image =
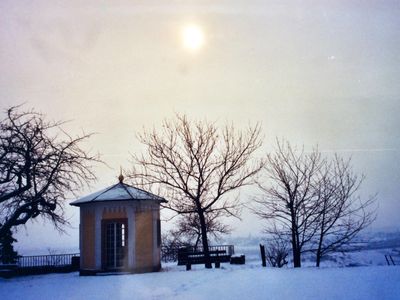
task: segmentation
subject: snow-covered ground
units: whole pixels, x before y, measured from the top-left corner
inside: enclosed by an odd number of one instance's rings
[[[303,255],[302,269],[293,269],[290,264],[282,269],[262,268],[258,244],[260,238],[246,238],[233,241],[236,253],[246,254],[246,265],[237,265],[221,264],[221,269],[206,270],[202,265],[192,266],[192,271],[185,271],[185,266],[178,266],[174,263],[163,264],[163,271],[156,273],[85,277],[79,277],[78,273],[29,276],[6,279],[0,279],[0,300],[15,299],[133,299],[255,299],[400,299],[400,266],[387,266],[385,255],[391,254],[396,264],[400,264],[399,232],[393,237],[386,234],[370,240],[362,250],[333,253],[323,260],[319,269],[314,267],[315,259],[312,255]],[[49,252],[64,253],[78,251],[75,249],[61,249],[57,251],[53,249]]]
[[[257,264],[250,263],[242,266],[223,264],[221,269],[206,270],[203,266],[197,265],[190,271],[185,271],[185,267],[179,267],[171,264],[164,266],[162,272],[154,273],[106,276],[80,277],[77,273],[30,276],[8,279],[0,279],[0,299],[100,299],[240,299],[400,299],[400,266],[380,266],[333,268],[320,268],[308,267],[299,269],[287,268],[281,269],[263,268]]]

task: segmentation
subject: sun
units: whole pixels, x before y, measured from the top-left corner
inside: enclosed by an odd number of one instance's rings
[[[183,44],[185,48],[194,51],[200,49],[204,44],[204,35],[203,31],[199,26],[195,25],[188,25],[183,28],[182,34],[182,38]]]

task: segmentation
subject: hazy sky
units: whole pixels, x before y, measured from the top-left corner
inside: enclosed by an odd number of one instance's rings
[[[98,170],[99,182],[94,185],[92,191],[114,183],[120,166],[129,167],[129,154],[141,150],[134,135],[144,127],[158,126],[163,118],[173,116],[176,111],[196,118],[232,122],[238,127],[262,121],[265,136],[264,151],[270,150],[275,137],[284,137],[295,144],[304,144],[307,149],[318,143],[321,151],[337,151],[345,155],[352,155],[356,170],[368,176],[361,191],[365,195],[379,192],[379,216],[375,226],[399,226],[400,194],[400,1],[117,1],[2,1],[0,6],[0,108],[4,109],[11,105],[23,103],[44,113],[51,119],[73,120],[66,127],[71,132],[98,132],[88,146],[95,152],[99,151],[112,169],[103,167]],[[58,237],[46,227],[37,226],[26,234],[23,230],[19,232],[20,245],[66,244],[77,243],[78,208],[67,208],[74,229],[69,230],[70,236]],[[194,51],[183,47],[182,32],[189,23],[198,26],[204,34],[204,45]],[[235,224],[237,234],[257,234],[261,226],[245,215],[243,221]]]

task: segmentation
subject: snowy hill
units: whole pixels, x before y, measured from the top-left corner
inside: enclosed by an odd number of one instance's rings
[[[376,230],[363,232],[349,245],[345,247],[340,251],[328,254],[321,262],[321,266],[326,267],[366,266],[382,266],[387,265],[385,255],[391,255],[397,264],[400,264],[400,230],[396,228],[382,230]],[[260,261],[260,256],[259,243],[268,245],[269,240],[262,236],[249,236],[247,237],[237,237],[228,239],[223,242],[227,244],[235,244],[235,253],[244,253],[246,256],[246,261]],[[305,253],[302,257],[302,266],[315,266],[315,256],[311,253]],[[290,250],[289,252],[289,266],[291,264]]]

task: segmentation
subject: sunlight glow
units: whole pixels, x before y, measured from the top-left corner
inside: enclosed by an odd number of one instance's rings
[[[201,48],[203,46],[204,42],[204,34],[202,30],[199,26],[193,25],[189,25],[184,28],[182,33],[183,43],[184,47],[191,50],[197,50]]]

